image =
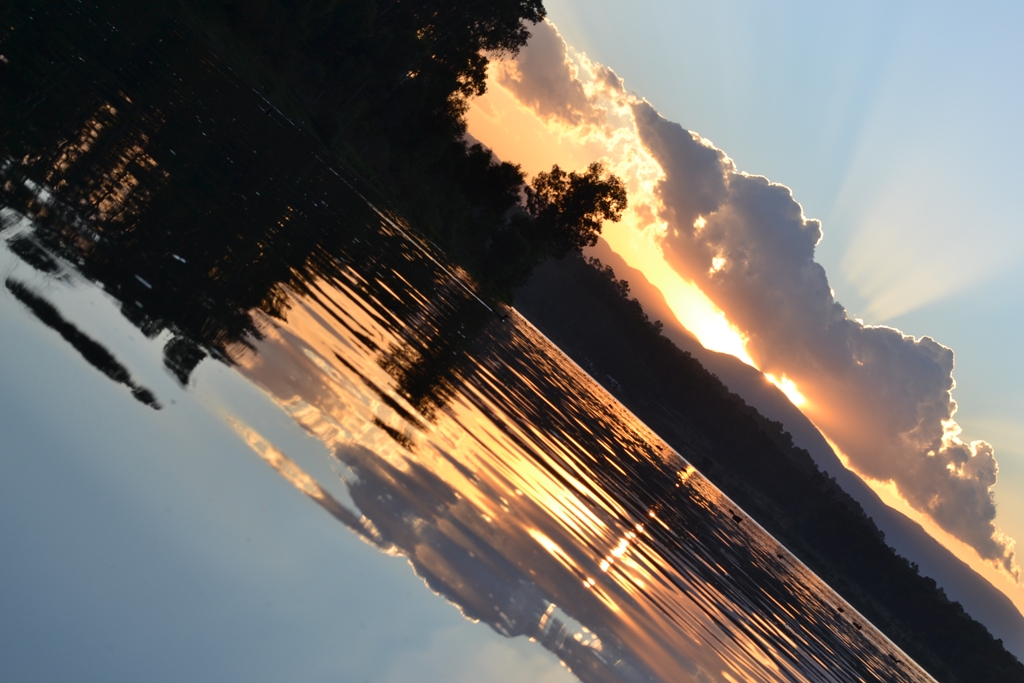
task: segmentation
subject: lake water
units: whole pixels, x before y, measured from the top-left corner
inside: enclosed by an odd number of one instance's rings
[[[554,680],[615,681],[927,681],[919,668],[513,310],[479,300],[471,281],[397,216],[372,204],[366,190],[297,125],[168,16],[156,11],[101,11],[88,2],[15,3],[0,13],[0,352],[0,543],[6,550],[0,558],[0,668],[6,680],[183,680]]]

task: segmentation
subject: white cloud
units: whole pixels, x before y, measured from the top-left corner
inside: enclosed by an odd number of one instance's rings
[[[696,283],[748,338],[747,350],[763,371],[793,379],[809,400],[806,410],[864,476],[896,483],[902,495],[917,509],[930,515],[941,526],[976,549],[981,556],[1016,573],[1012,541],[1000,534],[994,523],[996,509],[991,491],[999,472],[991,446],[983,441],[964,443],[954,418],[953,351],[928,337],[915,338],[890,327],[868,326],[850,317],[835,299],[824,268],[815,261],[815,248],[823,236],[821,222],[807,218],[787,187],[738,171],[730,158],[702,137],[662,118],[650,104],[626,93],[619,79],[579,54],[571,64],[570,52],[554,29],[545,23],[514,65],[504,67],[502,85],[545,120],[576,127],[580,138],[592,141],[597,130],[608,139],[609,167],[628,175],[632,168],[618,149],[635,155],[637,147],[659,166],[656,176],[648,171],[644,183],[627,176],[633,204],[656,208],[665,258],[683,277]],[[935,282],[958,264],[942,263],[925,277],[915,271],[900,271],[899,258],[893,258],[883,280],[890,283],[903,278],[924,293],[908,305],[933,299]],[[899,311],[901,301],[887,299],[881,286],[874,297],[876,312]],[[633,139],[639,143],[616,149],[615,140]],[[623,117],[617,108],[629,106],[632,115]]]
[[[570,125],[593,124],[603,121],[603,112],[591,101],[578,77],[577,68],[568,56],[566,46],[554,26],[547,22],[540,22],[533,28],[530,41],[519,53],[516,59],[499,63],[496,76],[499,83],[513,94],[519,101],[532,109],[543,118],[557,120]],[[621,82],[609,70],[602,75],[605,82],[621,86]]]
[[[943,528],[974,547],[983,556],[1015,572],[1012,542],[1000,536],[994,525],[995,506],[991,493],[998,471],[991,447],[986,442],[963,443],[953,417],[957,405],[951,398],[954,352],[928,337],[917,339],[892,328],[867,326],[852,319],[834,298],[824,269],[814,260],[814,250],[822,235],[820,222],[806,218],[788,188],[737,171],[729,158],[695,135],[659,116],[649,104],[639,102],[634,109],[641,138],[667,174],[660,187],[664,218],[670,227],[663,244],[667,257],[681,273],[697,282],[749,338],[748,350],[764,371],[783,373],[794,379],[819,407],[814,418],[841,447],[857,470],[880,481],[893,480],[912,506],[931,515]],[[724,258],[726,266],[715,271],[714,258]],[[699,220],[706,225],[698,231],[693,224]]]

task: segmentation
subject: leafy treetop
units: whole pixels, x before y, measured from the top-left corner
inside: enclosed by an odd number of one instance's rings
[[[605,176],[603,166],[595,161],[584,173],[566,172],[554,165],[550,172],[540,172],[526,189],[527,211],[550,242],[550,253],[557,258],[562,258],[571,252],[595,245],[602,228],[602,222],[608,220],[618,223],[628,202],[625,184],[613,174]]]

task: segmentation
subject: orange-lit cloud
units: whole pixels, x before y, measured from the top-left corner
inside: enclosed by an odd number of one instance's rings
[[[496,65],[495,79],[519,101],[546,121],[559,121],[574,127],[586,124],[599,125],[605,121],[607,112],[587,93],[582,82],[578,77],[578,68],[568,56],[553,26],[547,23],[541,23],[534,28],[530,49],[522,52],[518,59],[501,62]]]
[[[631,202],[620,223],[605,225],[603,237],[632,267],[640,270],[662,291],[678,320],[709,349],[735,355],[753,366],[743,334],[729,322],[725,315],[697,286],[670,266],[662,254],[661,239],[667,227],[659,217],[661,202],[656,193],[664,174],[640,140],[631,112],[635,97],[626,93],[619,78],[610,70],[568,51],[565,43],[552,25],[545,23],[536,25],[530,43],[513,63],[492,65],[489,93],[473,101],[468,117],[470,134],[491,148],[498,157],[520,164],[529,175],[548,170],[554,163],[568,169],[581,169],[597,159],[626,182]]]
[[[996,529],[993,490],[998,470],[991,445],[982,441],[964,442],[954,418],[952,351],[928,337],[915,338],[888,327],[869,326],[850,318],[831,290],[825,271],[813,258],[823,234],[820,222],[806,218],[788,188],[739,171],[731,159],[707,140],[661,117],[651,104],[626,92],[613,72],[568,49],[553,27],[542,23],[515,63],[497,66],[490,94],[470,113],[470,132],[506,160],[521,162],[520,149],[531,159],[526,170],[536,172],[553,162],[578,167],[598,159],[627,182],[632,206],[621,224],[606,226],[605,239],[632,267],[639,269],[663,292],[678,320],[707,346],[734,354],[764,371],[845,452],[856,471],[875,480],[892,483],[909,504],[1006,572],[1017,573],[1012,542]],[[536,134],[535,143],[506,144],[505,139]],[[514,130],[512,118],[530,122]]]
[[[1001,567],[994,565],[980,556],[976,550],[937,525],[933,519],[912,507],[903,497],[894,483],[879,481],[861,474],[862,478],[884,503],[922,526],[925,531],[967,564],[973,570],[983,577],[1009,597],[1019,611],[1024,615],[1024,585],[1011,579]],[[838,445],[829,441],[835,453],[847,468],[856,471],[849,459]],[[1012,544],[1012,539],[1006,539]]]
[[[666,222],[671,226],[662,245],[675,269],[690,276],[748,337],[748,351],[762,369],[786,374],[817,400],[805,409],[818,426],[842,447],[858,471],[877,480],[894,482],[906,500],[987,559],[1001,563],[1007,571],[1016,572],[1012,544],[994,527],[995,507],[992,492],[998,470],[991,446],[984,442],[963,443],[953,416],[957,407],[951,396],[953,352],[928,337],[917,339],[892,328],[869,326],[850,318],[834,297],[823,268],[814,261],[814,250],[822,235],[820,223],[806,218],[788,188],[737,171],[730,159],[698,137],[659,116],[648,103],[636,106],[641,137],[667,174],[660,188]],[[714,258],[725,258],[725,267],[714,270]],[[707,222],[702,230],[691,226],[702,216]]]
[[[799,390],[794,381],[784,375],[777,377],[767,372],[764,377],[781,390],[793,404],[799,407],[807,405],[807,399]]]

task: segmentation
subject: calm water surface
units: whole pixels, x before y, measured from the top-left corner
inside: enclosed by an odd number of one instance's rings
[[[0,268],[0,325],[13,349],[15,324],[35,329],[41,359],[52,346],[125,401],[115,406],[122,420],[189,431],[177,403],[202,392],[204,368],[227,368],[223,386],[245,384],[306,438],[290,441],[274,423],[227,401],[200,401],[201,409],[253,455],[217,476],[260,462],[264,472],[278,474],[309,513],[379,554],[406,558],[420,586],[448,600],[443,609],[492,628],[495,638],[533,641],[583,681],[926,681],[930,678],[656,436],[513,310],[479,300],[471,281],[397,217],[364,199],[371,193],[328,158],[315,141],[166,15],[156,11],[101,11],[87,3],[54,3],[42,9],[16,3],[0,13]],[[8,471],[18,473],[19,450],[9,441],[0,452]],[[373,605],[332,617],[350,623],[372,616]],[[539,680],[549,673],[504,671],[502,680]],[[47,573],[22,556],[6,570]],[[10,359],[3,391],[13,394],[19,385]],[[324,646],[344,651],[368,647],[353,639]],[[343,590],[356,596],[373,582],[350,580]],[[104,620],[92,607],[77,607],[79,618]],[[51,428],[71,430],[74,417],[66,413]],[[389,619],[416,619],[398,603]],[[2,628],[18,631],[11,611]]]

